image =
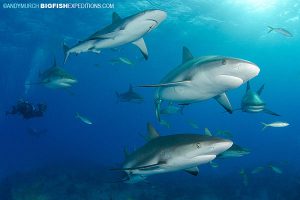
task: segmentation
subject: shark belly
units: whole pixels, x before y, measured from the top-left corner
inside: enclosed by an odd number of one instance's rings
[[[127,174],[142,175],[147,176],[156,174],[165,173],[183,170],[193,167],[203,164],[207,163],[216,158],[216,155],[200,155],[202,156],[197,156],[192,158],[188,158],[184,157],[185,158],[179,158],[171,159],[166,162],[166,164],[162,164],[161,166],[157,166],[152,168],[142,169],[137,170],[127,171]]]

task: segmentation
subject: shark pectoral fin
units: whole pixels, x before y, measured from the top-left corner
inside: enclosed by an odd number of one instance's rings
[[[156,138],[160,136],[158,132],[156,130],[151,123],[148,122],[147,124],[148,136],[149,140]]]
[[[257,92],[258,95],[262,95],[261,94],[264,88],[264,83],[259,89]]]
[[[217,99],[216,100],[222,107],[226,109],[226,111],[230,113],[231,115],[232,113],[232,107],[227,97],[226,93],[223,93],[213,98]]]
[[[182,58],[182,63],[184,63],[194,58],[190,51],[187,47],[183,47]]]
[[[140,50],[146,61],[148,58],[148,51],[145,43],[143,38],[141,38],[137,40],[131,43],[135,45],[140,49]]]
[[[120,21],[122,18],[115,12],[113,12],[112,15],[112,23],[114,23]]]
[[[205,128],[205,133],[204,134],[208,136],[212,136],[212,134],[208,128]]]
[[[266,108],[264,108],[264,112],[268,114],[276,116],[280,116],[280,115]]]
[[[199,174],[199,170],[197,166],[195,167],[190,168],[183,170],[186,172],[194,176],[197,176]]]
[[[181,81],[175,82],[163,83],[157,84],[141,85],[137,87],[167,87],[178,86],[187,84],[191,82],[192,81],[186,80],[188,81]]]

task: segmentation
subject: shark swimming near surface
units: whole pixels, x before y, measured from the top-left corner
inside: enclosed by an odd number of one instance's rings
[[[112,15],[112,24],[111,24],[96,32],[90,36],[86,39],[82,41],[70,48],[65,44],[63,46],[65,55],[64,64],[71,53],[79,54],[85,52],[92,52],[99,53],[103,49],[111,48],[115,48],[128,43],[131,43],[137,46],[146,60],[148,59],[148,51],[146,45],[144,41],[143,36],[157,27],[167,16],[166,12],[157,9],[155,10],[146,10],[141,12],[122,19],[115,11]]]
[[[241,106],[241,108],[242,112],[253,113],[257,113],[262,112],[273,115],[278,116],[280,115],[266,108],[266,103],[262,100],[260,96],[264,88],[264,85],[261,86],[258,91],[254,92],[256,91],[251,90],[250,84],[249,81],[247,83],[246,92],[242,99]]]
[[[216,56],[194,57],[186,47],[183,47],[182,63],[163,78],[159,84],[146,85],[142,85],[139,87],[153,87],[157,88],[155,96],[155,101],[156,115],[159,121],[160,119],[160,106],[163,101],[177,102],[179,104],[185,105],[214,98],[220,104],[230,113],[232,113],[232,108],[226,94],[227,91],[238,87],[244,83],[258,75],[260,71],[259,67],[254,63],[241,59],[222,56]]]
[[[141,95],[134,91],[132,85],[130,85],[128,91],[123,93],[115,92],[118,99],[118,101],[122,102],[126,102],[141,103],[145,100],[144,99]]]
[[[146,144],[130,154],[125,150],[126,157],[124,162],[122,168],[111,169],[126,172],[126,176],[122,181],[129,183],[134,183],[142,181],[148,176],[156,174],[178,171],[183,170],[195,176],[199,173],[198,165],[208,163],[217,157],[217,155],[225,151],[231,147],[233,143],[231,140],[224,139],[198,134],[180,134],[161,136],[149,122],[147,126],[149,137],[145,137],[149,140]]]

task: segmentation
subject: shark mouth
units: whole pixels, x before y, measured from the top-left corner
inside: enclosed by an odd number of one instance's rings
[[[151,21],[155,22],[155,24],[149,27],[148,31],[147,32],[147,33],[157,26],[158,25],[158,21],[157,21],[153,19],[147,19],[147,21]]]

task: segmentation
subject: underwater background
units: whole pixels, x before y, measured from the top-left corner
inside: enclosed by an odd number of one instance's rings
[[[205,0],[135,1],[115,0],[107,3],[114,3],[114,9],[5,9],[1,7],[0,34],[0,58],[1,62],[0,85],[1,96],[0,105],[0,175],[1,183],[0,200],[19,199],[41,200],[64,199],[86,199],[90,200],[109,199],[268,199],[300,199],[300,130],[299,126],[300,70],[299,48],[300,44],[300,1],[294,0],[281,1],[277,0],[227,0],[221,1]],[[270,108],[282,116],[277,117],[263,113],[253,114],[236,111],[232,114],[227,114],[213,99],[186,106],[182,114],[162,117],[169,123],[170,127],[163,126],[156,121],[154,110],[154,89],[134,88],[145,100],[140,104],[119,102],[115,92],[126,92],[130,84],[135,85],[158,83],[164,75],[181,63],[183,46],[188,47],[194,56],[221,55],[242,58],[256,63],[261,69],[259,76],[251,80],[251,87],[255,90],[265,83],[262,97]],[[108,170],[121,164],[124,159],[123,150],[125,146],[132,151],[145,143],[140,134],[146,134],[146,122],[151,122],[162,135],[178,133],[203,133],[206,126],[213,134],[220,130],[230,131],[234,142],[250,150],[250,154],[241,157],[217,160],[218,166],[213,168],[210,164],[200,165],[200,175],[195,177],[183,172],[177,172],[150,176],[147,183],[130,184],[120,183],[113,183],[121,174]],[[122,46],[116,50],[105,49],[100,54],[90,53],[83,53],[77,56],[71,55],[64,66],[62,43],[74,44],[99,29],[111,23],[111,14],[116,11],[122,18],[141,11],[154,8],[164,10],[168,15],[160,26],[144,37],[149,53],[149,59],[145,61],[136,47],[130,44]],[[25,82],[36,82],[39,72],[52,66],[54,57],[59,65],[75,76],[79,82],[68,90],[59,89],[53,90],[37,85],[27,86]],[[36,103],[43,102],[49,107],[43,117],[26,120],[19,116],[5,116],[5,112],[21,98]],[[234,108],[238,108],[246,89],[246,84],[227,93]],[[261,122],[269,123],[274,121],[286,121],[291,125],[284,128],[268,128],[262,132]],[[268,33],[268,26],[283,27],[294,35],[290,38],[274,32]],[[280,169],[282,173],[276,173],[268,168],[259,173],[250,173],[253,169],[271,164]],[[94,124],[88,125],[83,123],[75,117],[77,111],[88,117]],[[47,131],[37,138],[28,133],[29,128]],[[119,57],[128,58],[133,64],[119,63],[115,64],[111,61]]]

